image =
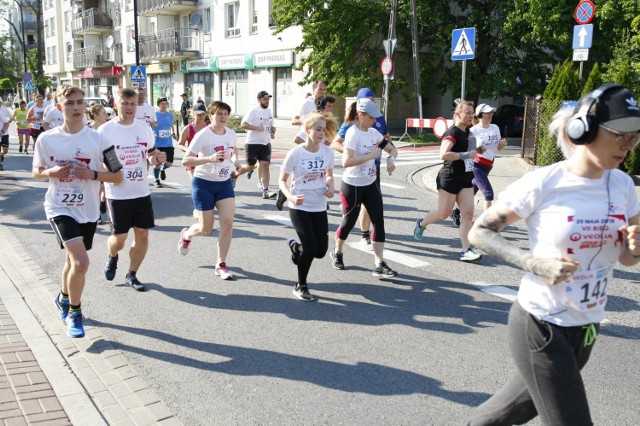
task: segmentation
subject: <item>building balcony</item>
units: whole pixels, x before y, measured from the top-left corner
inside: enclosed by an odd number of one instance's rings
[[[24,21],[23,24],[23,28],[25,32],[36,32],[37,30],[37,22],[35,21]]]
[[[176,27],[163,30],[153,33],[140,35],[138,48],[139,48],[140,59],[144,61],[156,60],[166,58],[178,59],[191,58],[195,58],[199,56],[199,30],[190,28],[184,28]]]
[[[123,47],[122,43],[116,43],[109,49],[107,49],[107,60],[114,63],[114,65],[119,66],[123,66]]]
[[[97,8],[92,8],[82,12],[72,19],[72,36],[75,37],[86,34],[97,34],[109,32],[113,29],[113,23],[112,19],[107,12],[98,10]]]
[[[193,10],[198,9],[198,0],[138,0],[138,11],[140,15],[147,16],[156,15],[160,9],[164,15],[166,13],[177,14]]]
[[[109,15],[111,18],[113,23],[113,27],[116,28],[121,26],[122,17],[122,13],[120,5],[120,2],[115,2],[117,3],[114,3],[112,8],[108,11]]]
[[[112,66],[113,62],[106,57],[103,47],[99,45],[95,45],[75,50],[73,56],[73,67],[76,69],[82,69],[98,67]]]

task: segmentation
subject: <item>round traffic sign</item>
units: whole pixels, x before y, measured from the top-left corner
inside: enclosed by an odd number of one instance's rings
[[[393,62],[391,58],[387,57],[385,57],[381,62],[380,66],[381,72],[382,70],[383,75],[388,76],[392,73],[393,67]]]
[[[596,9],[595,8],[595,4],[590,0],[581,0],[574,12],[574,17],[577,23],[581,25],[587,24],[591,22],[595,16]]]
[[[27,72],[22,75],[23,81],[25,81],[27,82],[32,80],[32,74]]]
[[[441,139],[446,131],[448,127],[446,119],[442,117],[437,117],[434,121],[433,127],[432,127],[434,135],[438,138]]]

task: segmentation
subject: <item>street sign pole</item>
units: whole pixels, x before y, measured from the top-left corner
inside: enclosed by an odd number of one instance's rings
[[[462,63],[462,72],[461,91],[461,100],[464,100],[466,93],[465,83],[466,75],[466,60],[463,60]]]

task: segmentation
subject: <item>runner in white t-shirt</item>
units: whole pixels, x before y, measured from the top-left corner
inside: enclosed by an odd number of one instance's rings
[[[108,209],[112,225],[112,234],[108,240],[109,257],[104,270],[105,277],[109,282],[115,278],[118,260],[118,252],[123,249],[130,229],[134,230],[134,240],[129,253],[131,261],[124,283],[138,291],[145,291],[145,286],[138,279],[136,275],[144,259],[149,243],[149,230],[155,226],[153,210],[149,186],[147,181],[148,167],[147,162],[156,165],[166,161],[166,154],[156,149],[153,131],[143,121],[136,119],[137,95],[133,89],[125,88],[119,90],[117,104],[118,116],[99,127],[98,132],[109,140],[116,142],[115,153],[122,164],[123,181],[118,185],[105,184],[105,189]]]
[[[144,88],[137,88],[137,106],[136,111],[135,118],[143,121],[149,125],[154,129],[157,125],[156,116],[154,108],[149,104],[145,102],[146,98],[146,93]]]
[[[226,260],[231,243],[235,210],[235,194],[232,181],[234,170],[240,168],[237,158],[236,132],[226,127],[231,110],[229,105],[220,101],[216,101],[209,104],[208,111],[212,124],[197,133],[188,147],[182,165],[195,167],[192,183],[192,195],[199,222],[181,230],[178,249],[182,255],[187,255],[192,237],[209,235],[213,231],[214,221],[214,207],[218,212],[219,219],[218,256],[214,272],[224,280],[232,279],[232,274],[228,270]]]
[[[64,121],[63,125],[42,134],[34,151],[32,175],[36,178],[49,180],[49,187],[45,196],[45,214],[51,225],[61,248],[66,249],[66,261],[63,270],[60,294],[55,299],[55,303],[61,312],[61,318],[67,327],[67,334],[71,337],[83,337],[85,333],[83,325],[81,307],[81,298],[85,284],[85,276],[89,266],[87,251],[91,248],[99,212],[99,190],[101,181],[116,184],[122,180],[122,174],[108,172],[103,164],[103,151],[110,146],[110,142],[82,124],[82,117],[84,113],[84,93],[80,88],[72,86],[62,86],[59,95],[63,107]]]
[[[43,127],[45,131],[62,125],[64,121],[63,113],[61,112],[62,108],[60,104],[56,103],[51,106],[46,108],[45,110],[43,122]]]
[[[305,100],[300,109],[297,115],[293,117],[292,124],[295,125],[302,126],[302,121],[306,115],[316,112],[316,107],[315,100],[325,95],[327,88],[326,84],[322,80],[318,80],[313,82],[312,87],[312,96],[308,96]],[[303,130],[301,126],[301,130]]]
[[[281,168],[279,183],[280,191],[289,201],[289,215],[300,241],[289,240],[289,247],[292,252],[292,259],[298,268],[298,279],[292,291],[297,298],[308,302],[316,299],[308,290],[307,277],[313,258],[324,258],[328,248],[328,232],[327,199],[334,197],[334,186],[333,175],[334,157],[332,149],[325,145],[326,118],[321,113],[315,113],[306,117],[303,126],[307,132],[306,141],[290,150],[287,154]],[[287,183],[291,175],[291,184]]]
[[[493,206],[477,219],[469,235],[470,241],[489,254],[520,267],[526,271],[509,315],[508,341],[517,370],[505,387],[471,413],[467,425],[504,424],[524,424],[539,415],[544,425],[593,425],[581,371],[588,361],[601,323],[605,319],[604,310],[612,287],[613,269],[617,262],[625,266],[635,266],[640,260],[640,211],[633,180],[618,168],[628,154],[639,144],[640,112],[637,100],[629,90],[620,86],[607,84],[584,96],[575,109],[562,109],[554,117],[549,129],[567,160],[529,173],[508,187]],[[523,250],[498,234],[501,230],[520,219],[526,220],[529,239],[529,251]]]
[[[262,199],[275,199],[277,194],[269,190],[270,173],[269,169],[271,158],[271,146],[270,139],[274,139],[276,130],[273,123],[273,119],[271,111],[269,107],[271,96],[265,91],[260,91],[257,96],[258,106],[246,113],[241,122],[241,127],[247,130],[246,145],[246,161],[248,165],[240,173],[244,173],[245,170],[251,173],[256,166],[259,161],[258,176],[261,183],[262,193]],[[252,174],[248,174],[249,179]]]
[[[13,115],[9,111],[4,105],[0,104],[0,171],[4,170],[4,162],[5,156],[8,152],[9,148],[9,128],[10,124],[14,119]]]
[[[500,130],[495,124],[491,124],[493,114],[496,110],[492,107],[486,104],[479,104],[475,111],[475,116],[480,122],[470,128],[470,132],[476,138],[476,147],[483,147],[485,151],[476,155],[473,167],[474,179],[473,178],[474,195],[479,190],[484,194],[484,210],[486,210],[491,206],[494,199],[494,192],[488,176],[493,166],[496,152],[504,149],[507,144],[507,140],[501,137]]]
[[[344,169],[340,191],[344,215],[342,222],[336,233],[335,242],[335,250],[330,252],[333,268],[340,270],[346,269],[343,262],[343,247],[350,232],[358,218],[361,206],[365,206],[370,216],[374,231],[371,237],[375,261],[373,276],[381,278],[389,278],[395,276],[397,272],[391,269],[384,260],[383,256],[385,237],[385,232],[382,195],[376,181],[377,170],[375,163],[375,159],[381,156],[382,151],[388,152],[387,171],[391,175],[395,169],[394,161],[398,154],[394,146],[385,140],[382,134],[372,127],[378,117],[382,116],[373,100],[366,98],[361,98],[357,102],[358,121],[346,132],[342,163]]]

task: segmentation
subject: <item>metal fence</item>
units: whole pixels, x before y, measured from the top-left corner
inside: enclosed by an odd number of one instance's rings
[[[540,96],[533,98],[529,97],[525,98],[525,115],[523,133],[521,148],[521,157],[526,159],[535,165],[548,165],[563,160],[562,154],[556,146],[555,139],[551,138],[548,133],[548,128],[554,114],[558,111],[561,106],[561,101],[555,100],[545,100]]]

